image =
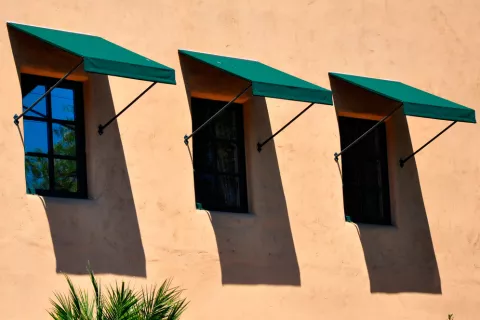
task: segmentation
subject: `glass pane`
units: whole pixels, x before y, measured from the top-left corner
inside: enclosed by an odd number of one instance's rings
[[[218,192],[219,200],[223,203],[228,207],[240,207],[240,193],[239,180],[237,177],[229,176],[218,176],[218,188],[219,188]]]
[[[223,112],[217,119],[215,119],[214,125],[215,137],[222,139],[236,139],[237,137],[236,118],[235,120],[236,113],[234,107],[236,106],[231,106],[232,109],[228,109]]]
[[[212,209],[215,202],[215,176],[208,174],[198,173],[196,172],[194,176],[195,178],[195,194],[197,203],[201,203],[204,209]]]
[[[199,140],[196,136],[193,144],[194,148],[194,167],[196,170],[205,171],[211,172],[215,170],[215,149],[214,145],[212,141],[206,140]]]
[[[24,137],[25,151],[27,152],[48,153],[47,124],[46,122],[35,121],[29,120],[24,120]]]
[[[54,162],[55,184],[55,190],[58,190],[72,192],[77,192],[78,190],[77,170],[76,165],[76,161],[72,160],[55,159]]]
[[[49,176],[48,159],[43,157],[38,157],[26,156],[25,159],[26,183],[27,187],[27,194],[35,194],[37,189],[45,190],[49,190]]]
[[[74,107],[74,94],[72,89],[59,88],[55,88],[51,93],[52,118],[56,119],[65,120],[75,120]]]
[[[217,144],[217,168],[219,172],[224,173],[238,173],[238,149],[236,143],[226,142],[222,142],[218,141]]]
[[[53,135],[53,145],[54,153],[58,155],[63,155],[76,156],[76,142],[75,127],[74,125],[60,124],[55,123],[52,125]]]
[[[32,105],[41,95],[45,93],[47,89],[46,86],[38,85],[32,90],[24,95],[22,102],[24,111]],[[26,113],[27,116],[46,117],[46,100],[44,97],[33,109]]]

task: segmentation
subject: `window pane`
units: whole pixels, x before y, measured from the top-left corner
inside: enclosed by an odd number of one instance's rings
[[[55,190],[58,190],[72,192],[78,192],[78,187],[77,174],[76,161],[72,160],[54,159],[55,186]]]
[[[75,126],[68,124],[58,124],[54,123],[52,126],[53,134],[53,145],[54,153],[58,155],[63,155],[76,156],[76,143]]]
[[[196,202],[201,203],[205,209],[211,209],[213,204],[215,206],[216,195],[215,180],[215,176],[210,174],[206,174],[195,172],[195,178]]]
[[[27,152],[48,153],[47,124],[46,122],[35,121],[29,120],[24,120],[24,137],[25,151]]]
[[[62,120],[75,120],[74,107],[74,94],[72,89],[59,88],[55,88],[51,93],[52,118]]]
[[[27,193],[31,194],[35,194],[37,189],[45,190],[49,190],[49,176],[48,159],[43,157],[38,157],[26,156],[25,159],[26,183],[27,185]]]
[[[227,110],[222,113],[216,120],[215,118],[214,126],[214,130],[216,138],[225,139],[237,139],[236,117],[235,106],[230,106],[231,110]]]
[[[354,222],[382,224],[390,224],[390,208],[387,153],[385,124],[382,124],[342,155],[342,175],[345,215],[350,217]],[[357,138],[373,126],[377,122],[369,120],[339,117],[339,124],[341,136],[341,142],[342,148],[346,147]]]
[[[203,208],[207,210],[238,212],[247,212],[247,204],[245,167],[245,153],[243,141],[243,117],[241,105],[235,104],[225,109],[218,117],[195,135],[193,142],[193,155],[195,190],[196,202],[201,203]],[[197,128],[224,106],[227,102],[205,100],[201,99],[192,99],[192,119],[193,129]]]
[[[238,173],[238,151],[236,143],[226,142],[217,142],[217,171],[224,173]]]
[[[218,187],[220,201],[224,203],[226,207],[240,208],[240,192],[239,181],[237,177],[229,176],[218,176]]]
[[[24,94],[22,102],[24,111],[30,107],[41,95],[45,93],[47,89],[46,86],[38,85],[32,90],[28,93]],[[46,117],[47,112],[46,109],[46,99],[44,98],[31,110],[24,115],[31,116],[42,117]]]
[[[202,205],[205,209],[216,210],[229,210],[236,211],[241,208],[239,179],[237,177],[229,176],[216,176],[209,174],[195,173],[196,202],[202,203]]]
[[[200,138],[200,131],[199,133],[199,137],[195,137],[194,148],[194,166],[196,170],[211,172],[215,171],[216,164],[215,163],[215,146],[211,140],[202,139],[202,140],[196,138]]]

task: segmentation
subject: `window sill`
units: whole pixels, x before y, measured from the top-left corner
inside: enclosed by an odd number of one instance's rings
[[[219,211],[203,209],[196,209],[196,212],[199,213],[207,213],[211,215],[222,216],[228,215],[229,216],[243,217],[248,218],[252,218],[256,216],[254,213],[248,212],[239,212],[223,211]]]
[[[70,203],[68,204],[77,203],[83,203],[90,200],[94,200],[93,199],[84,197],[75,197],[55,196],[50,195],[30,194],[26,194],[27,198],[39,198],[45,201],[61,203]]]
[[[388,230],[396,230],[399,228],[395,225],[391,225],[393,224],[388,225],[384,224],[374,224],[364,223],[360,223],[345,221],[345,224],[351,224],[357,226],[362,229],[368,229],[373,230],[377,229]]]

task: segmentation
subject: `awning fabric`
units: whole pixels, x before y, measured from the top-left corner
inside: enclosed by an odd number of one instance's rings
[[[335,73],[329,73],[330,77],[335,77],[379,95],[403,103],[403,110],[406,115],[443,120],[447,120],[471,123],[476,123],[475,110],[434,95],[399,82],[380,79],[371,78]]]
[[[30,35],[38,39],[65,51],[84,59],[84,70],[87,72],[103,74],[155,82],[170,84],[175,84],[175,71],[170,68],[124,48],[97,36],[70,32],[51,29],[8,22],[8,26]]]
[[[180,53],[236,76],[251,82],[253,95],[281,99],[308,102],[313,102],[322,104],[333,105],[331,91],[318,86],[286,73],[257,61],[228,57],[190,51],[184,50],[179,50]]]

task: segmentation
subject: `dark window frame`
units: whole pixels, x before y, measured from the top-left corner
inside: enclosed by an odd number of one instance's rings
[[[72,89],[74,97],[74,108],[75,120],[68,120],[54,119],[52,116],[52,108],[51,93],[45,97],[46,105],[46,117],[30,115],[36,111],[34,110],[29,111],[22,119],[46,123],[47,127],[48,153],[25,152],[25,157],[31,156],[48,159],[49,177],[49,190],[39,189],[35,189],[35,194],[41,196],[65,198],[74,198],[85,199],[88,197],[87,184],[86,153],[83,89],[83,83],[74,81],[65,80],[56,88]],[[72,192],[61,190],[55,190],[55,174],[54,163],[55,159],[76,161],[76,172],[78,187],[76,192]],[[53,128],[54,123],[66,126],[71,125],[75,127],[75,139],[76,149],[75,156],[63,155],[58,155],[54,153]],[[20,76],[22,92],[22,98],[30,92],[27,90],[33,88],[38,85],[44,85],[47,89],[53,86],[59,79],[22,73]]]
[[[246,160],[244,129],[244,116],[243,112],[244,108],[242,104],[233,103],[222,113],[235,112],[236,139],[220,138],[216,137],[212,129],[218,118],[214,120],[196,134],[193,138],[193,159],[194,173],[195,195],[196,202],[199,203],[199,189],[200,180],[199,175],[204,174],[213,176],[215,180],[220,176],[226,176],[238,178],[239,198],[240,202],[240,206],[229,206],[217,203],[206,205],[202,202],[202,208],[206,210],[223,212],[242,213],[248,213],[248,198],[247,183]],[[207,170],[198,168],[196,158],[198,161],[198,154],[195,158],[195,151],[202,143],[206,136],[208,136],[208,141],[213,144],[216,151],[219,143],[233,143],[237,146],[238,155],[236,165],[239,172],[221,172],[217,166],[213,169]],[[198,117],[198,112],[195,108],[210,108],[214,110],[209,116],[229,102],[191,97],[191,104],[192,126],[194,130],[206,121],[209,117]],[[217,163],[217,154],[214,153],[215,160],[212,162]]]
[[[386,123],[380,125],[342,155],[342,177],[343,193],[345,216],[349,216],[352,221],[358,223],[381,225],[392,225],[389,179],[388,160],[388,146],[386,134]],[[378,122],[376,121],[367,119],[338,116],[338,119],[342,150],[362,134]],[[376,207],[378,211],[374,212],[371,209]],[[371,205],[376,202],[376,206]],[[364,197],[370,197],[368,200]],[[374,170],[375,174],[371,174]]]

